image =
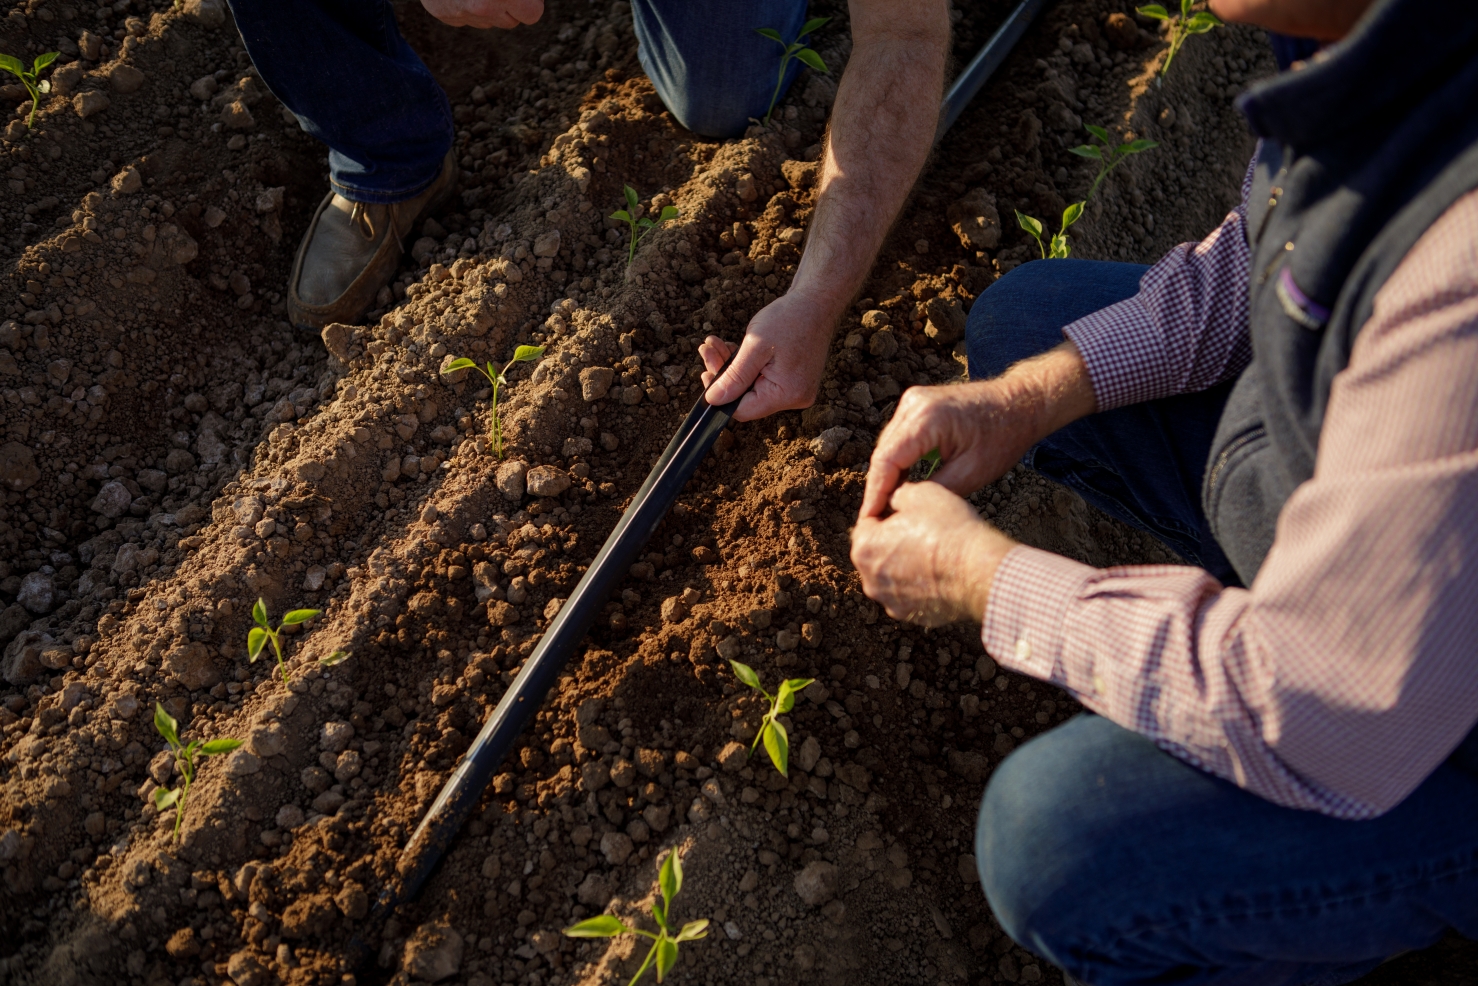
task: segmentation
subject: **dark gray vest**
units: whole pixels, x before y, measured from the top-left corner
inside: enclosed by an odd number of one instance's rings
[[[1247,226],[1251,250],[1250,325],[1253,359],[1233,388],[1214,439],[1203,484],[1203,505],[1218,542],[1242,579],[1250,585],[1271,545],[1281,507],[1299,484],[1311,478],[1332,379],[1347,365],[1354,339],[1371,314],[1375,295],[1420,236],[1455,200],[1478,186],[1478,4],[1471,0],[1379,0],[1350,37],[1303,70],[1283,74],[1243,95],[1239,105],[1262,142],[1250,195]]]

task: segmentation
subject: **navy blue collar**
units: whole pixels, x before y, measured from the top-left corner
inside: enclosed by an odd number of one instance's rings
[[[1286,72],[1250,88],[1236,103],[1257,136],[1274,139],[1296,146],[1317,143],[1419,102],[1422,95],[1441,85],[1454,74],[1457,67],[1478,55],[1478,6],[1471,0],[1377,0],[1347,38],[1322,50],[1299,70]],[[1470,112],[1472,108],[1457,108],[1457,112]]]

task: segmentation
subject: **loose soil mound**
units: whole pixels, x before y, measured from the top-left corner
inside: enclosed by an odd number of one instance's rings
[[[1092,121],[1162,143],[1109,180],[1074,240],[1078,255],[1145,262],[1212,227],[1233,204],[1251,146],[1229,98],[1272,64],[1257,32],[1228,30],[1192,40],[1163,89],[1150,84],[1165,47],[1108,1],[1062,2],[1049,11],[946,139],[837,339],[817,406],[731,430],[681,497],[420,899],[374,933],[371,966],[348,979],[342,957],[415,825],[700,391],[695,346],[709,330],[737,340],[749,316],[785,289],[803,245],[833,80],[803,77],[771,127],[720,144],[676,126],[637,67],[628,6],[552,2],[541,24],[509,34],[453,32],[407,4],[404,28],[453,96],[464,191],[452,213],[429,222],[367,322],[305,337],[282,321],[286,269],[326,178],[325,159],[257,79],[220,0],[131,1],[97,9],[26,0],[0,26],[4,50],[66,52],[33,133],[15,119],[5,131],[11,285],[0,335],[0,639],[5,687],[0,704],[0,969],[12,983],[596,983],[631,974],[640,959],[629,942],[574,943],[557,930],[606,906],[635,921],[652,897],[658,854],[677,846],[688,870],[678,916],[714,919],[709,939],[685,947],[677,976],[685,982],[1055,982],[1058,975],[1004,938],[979,894],[971,853],[974,810],[990,770],[1017,744],[1074,713],[1061,693],[996,669],[970,626],[928,632],[892,622],[860,593],[846,548],[872,442],[903,387],[962,379],[958,326],[974,297],[1034,250],[1008,219],[1014,209],[1054,218],[1092,179],[1069,149]],[[1164,550],[1020,468],[972,499],[1013,536],[1095,563],[1170,558]],[[789,720],[795,755],[789,781],[744,754],[763,710],[726,669],[737,656],[764,678],[815,677]],[[150,721],[157,700],[192,738],[239,737],[246,746],[202,769],[176,843],[152,792],[178,782]],[[513,372],[504,463],[492,458],[485,381],[438,372],[453,355],[503,362],[519,342],[548,345],[545,361]],[[274,613],[311,606],[324,614],[286,638],[288,686],[243,646],[257,597]],[[612,210],[626,182],[682,218],[648,237],[628,269]],[[1007,12],[998,1],[957,12],[957,58],[966,60]],[[821,51],[835,68],[848,57],[845,9],[833,1]],[[1472,953],[1453,942],[1431,981]],[[352,656],[328,670],[315,661],[341,648]]]

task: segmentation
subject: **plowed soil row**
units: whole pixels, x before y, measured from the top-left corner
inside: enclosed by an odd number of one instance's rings
[[[770,127],[717,143],[676,126],[638,67],[628,5],[551,2],[540,24],[511,34],[454,32],[405,5],[404,28],[453,97],[463,186],[460,203],[421,230],[397,280],[365,323],[303,336],[281,320],[286,268],[327,176],[322,149],[299,132],[254,73],[224,8],[212,0],[84,6],[26,0],[0,26],[4,50],[67,52],[34,130],[6,129],[10,287],[0,338],[0,645],[5,645],[0,713],[0,979],[17,983],[597,983],[630,976],[641,959],[630,942],[575,943],[557,930],[604,907],[643,922],[661,852],[678,847],[688,869],[678,917],[713,919],[709,939],[683,947],[679,982],[1044,982],[1059,977],[1000,933],[978,891],[971,853],[975,808],[990,770],[1016,745],[1076,711],[1061,693],[996,669],[968,625],[929,632],[891,621],[861,594],[846,555],[868,454],[902,387],[963,379],[958,332],[978,293],[1034,250],[1009,220],[1013,209],[1054,218],[1093,178],[1068,150],[1091,122],[1161,143],[1108,181],[1074,241],[1077,255],[1145,262],[1212,227],[1234,203],[1251,144],[1229,101],[1243,82],[1272,70],[1264,38],[1235,29],[1192,40],[1162,89],[1151,82],[1166,47],[1109,0],[1069,0],[1052,7],[941,145],[858,302],[839,328],[817,406],[730,430],[666,519],[421,898],[373,934],[374,961],[350,979],[342,957],[412,830],[699,393],[696,346],[709,331],[737,340],[749,316],[785,290],[804,244],[833,79],[804,76]],[[1098,564],[1171,556],[1021,468],[971,498],[1015,537]],[[789,720],[795,755],[790,780],[744,754],[763,710],[727,670],[728,657],[751,663],[763,678],[815,677]],[[150,720],[155,701],[177,718],[187,739],[237,737],[246,745],[201,769],[176,840],[152,793],[179,782]],[[548,346],[544,362],[512,372],[501,463],[488,447],[489,392],[480,376],[439,372],[454,355],[502,363],[521,342]],[[256,598],[274,614],[307,606],[324,612],[285,640],[289,681],[244,650]],[[629,268],[612,211],[629,183],[649,211],[676,204],[681,218],[646,238]],[[956,11],[956,58],[966,60],[1007,12],[998,1]],[[815,42],[835,72],[848,58],[845,7],[821,3],[836,19]],[[1459,960],[1426,954],[1436,977]]]

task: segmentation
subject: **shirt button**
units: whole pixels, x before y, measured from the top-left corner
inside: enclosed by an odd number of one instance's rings
[[[1030,660],[1032,652],[1032,648],[1030,643],[1027,639],[1023,638],[1017,641],[1015,647],[1015,654],[1018,661],[1025,662]]]

